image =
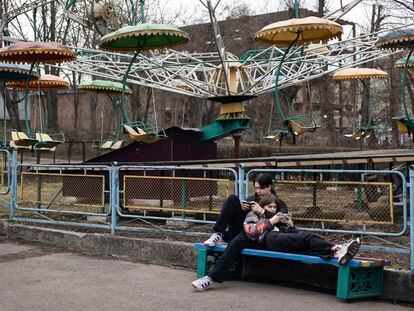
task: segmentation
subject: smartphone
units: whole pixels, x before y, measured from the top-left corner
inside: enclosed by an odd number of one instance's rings
[[[252,208],[253,202],[244,200],[241,201],[241,202],[244,206],[245,204],[249,206],[250,210]]]
[[[280,213],[280,215],[281,215],[286,219],[291,218],[291,213]]]
[[[282,214],[285,219],[290,219],[291,217],[291,213],[282,213]]]

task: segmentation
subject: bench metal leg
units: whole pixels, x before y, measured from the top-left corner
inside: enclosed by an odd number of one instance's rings
[[[337,298],[342,300],[346,300],[360,298],[380,296],[382,294],[383,286],[383,267],[366,267],[354,268],[347,266],[339,266],[338,269]]]
[[[207,253],[208,253],[207,249],[200,249],[198,250],[197,261],[197,277],[199,278],[205,276],[207,272]]]

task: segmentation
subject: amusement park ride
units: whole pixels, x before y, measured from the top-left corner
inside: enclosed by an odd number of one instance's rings
[[[105,80],[119,82],[115,92],[113,86],[104,87],[105,82],[98,88],[88,88],[92,90],[120,94],[123,114],[122,127],[132,140],[146,143],[155,141],[163,137],[163,130],[156,125],[147,124],[138,120],[130,120],[126,106],[127,83],[131,83],[217,102],[220,106],[220,113],[215,122],[202,127],[201,140],[206,141],[231,136],[235,139],[235,157],[238,157],[239,139],[251,124],[244,107],[246,101],[266,93],[274,93],[276,106],[283,128],[269,132],[268,139],[278,141],[290,133],[294,137],[303,133],[314,131],[318,127],[312,117],[307,115],[293,116],[285,113],[288,108],[280,103],[279,94],[285,88],[317,78],[340,69],[354,67],[385,57],[398,51],[401,47],[410,49],[410,56],[414,45],[412,36],[404,37],[406,26],[363,35],[345,40],[333,39],[341,37],[342,27],[334,21],[364,1],[357,0],[323,18],[315,17],[300,18],[297,0],[295,4],[296,18],[268,25],[254,34],[254,40],[268,46],[239,57],[226,50],[216,17],[216,9],[220,1],[215,4],[210,0],[198,0],[209,11],[217,52],[203,53],[192,53],[173,49],[189,39],[186,33],[173,25],[157,25],[145,23],[144,14],[144,0],[139,1],[141,10],[141,24],[121,28],[115,6],[108,2],[92,2],[87,14],[89,21],[78,16],[74,0],[56,1],[62,6],[66,17],[93,29],[102,36],[99,43],[100,50],[68,47],[76,51],[76,59],[65,64],[46,62],[52,66]],[[8,38],[4,26],[19,15],[52,2],[39,0],[27,2],[14,11],[2,15],[0,27],[3,41],[16,42],[17,38]],[[414,125],[414,119],[405,108],[405,116],[397,119],[398,128],[403,132],[410,132]],[[370,136],[374,128],[371,115],[368,124],[355,130],[349,137],[359,139]],[[101,141],[102,148],[113,149],[121,145],[119,137],[120,125],[108,144]],[[400,36],[394,40],[395,44],[381,44],[381,38],[388,42],[384,33],[398,32]],[[0,52],[0,61],[34,63],[36,59],[21,60],[4,57],[3,48]],[[380,76],[367,74],[350,76],[353,80]],[[26,138],[38,141],[27,125]],[[31,75],[33,68],[27,69],[27,74]],[[380,77],[385,77],[387,73],[381,73]]]

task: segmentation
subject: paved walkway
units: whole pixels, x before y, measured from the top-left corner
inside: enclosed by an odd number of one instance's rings
[[[90,311],[121,310],[150,310],[266,310],[357,310],[372,311],[412,310],[412,308],[373,300],[360,302],[345,303],[337,301],[334,295],[267,284],[234,281],[214,285],[213,289],[203,293],[194,292],[190,284],[195,276],[194,272],[118,260],[93,258],[71,253],[63,252],[48,246],[18,243],[9,240],[0,235],[0,311],[17,310],[86,310]]]

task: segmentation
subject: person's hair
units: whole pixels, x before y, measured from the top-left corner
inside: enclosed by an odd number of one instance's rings
[[[269,185],[273,185],[273,181],[271,176],[267,174],[261,174],[256,177],[255,182],[257,182],[260,186],[261,188],[265,188],[269,186]]]
[[[269,195],[265,195],[259,202],[259,204],[262,208],[274,202],[276,205],[280,205],[281,200],[277,195],[273,194],[267,194]]]

